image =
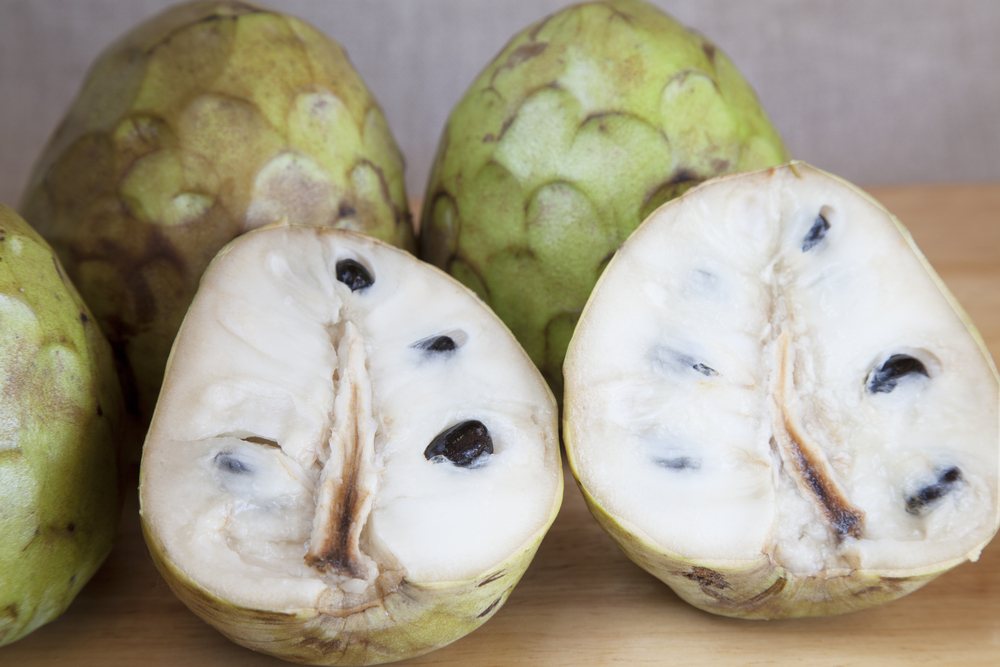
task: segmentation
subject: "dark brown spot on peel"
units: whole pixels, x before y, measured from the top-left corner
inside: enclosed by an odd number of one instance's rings
[[[548,46],[548,42],[531,42],[518,47],[510,54],[500,69],[512,69],[527,61],[540,55],[545,51]]]
[[[749,608],[758,606],[769,599],[779,594],[787,584],[787,580],[783,577],[778,577],[768,588],[745,601],[743,605]]]
[[[481,612],[477,616],[477,618],[482,618],[486,616],[491,612],[499,605],[501,601],[503,596],[497,598]]]
[[[702,49],[708,59],[713,63],[715,62],[717,51],[715,45],[705,40],[702,44]]]
[[[722,574],[712,569],[698,566],[693,566],[689,571],[682,573],[684,577],[699,584],[702,588],[723,589],[729,589],[730,585]]]
[[[3,608],[3,615],[15,622],[19,617],[19,608],[17,604],[12,603]]]
[[[504,570],[500,570],[488,576],[481,581],[476,587],[481,587],[491,583],[499,579],[504,576],[505,572]]]

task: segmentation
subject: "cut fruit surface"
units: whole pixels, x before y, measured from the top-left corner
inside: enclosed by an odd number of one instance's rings
[[[319,228],[276,227],[253,232],[229,245],[210,266],[177,339],[144,451],[141,496],[144,527],[151,550],[174,589],[194,610],[242,644],[286,658],[324,664],[380,663],[424,652],[464,635],[495,612],[525,569],[562,499],[555,402],[541,377],[504,325],[463,286],[408,254],[359,235]]]
[[[565,432],[571,465],[594,512],[632,558],[668,583],[686,600],[716,613],[764,618],[835,613],[866,607],[907,593],[940,572],[977,556],[998,527],[998,387],[995,367],[977,333],[900,224],[873,200],[843,181],[799,162],[787,166],[714,181],[657,210],[618,252],[595,289],[572,342],[566,367]]]

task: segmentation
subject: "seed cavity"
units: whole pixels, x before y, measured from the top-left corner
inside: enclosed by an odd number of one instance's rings
[[[823,241],[827,233],[830,228],[830,224],[827,217],[829,210],[827,207],[823,207],[818,214],[808,232],[804,237],[801,248],[802,252],[807,252]]]
[[[370,272],[365,267],[355,260],[351,259],[344,259],[337,262],[336,267],[336,279],[340,282],[348,286],[352,292],[354,292],[368,288],[374,283],[374,279]]]
[[[492,439],[486,426],[478,420],[469,420],[452,426],[438,434],[427,447],[424,452],[425,459],[437,463],[447,460],[456,466],[466,468],[472,468],[479,467],[485,464],[489,456],[494,452]]]
[[[248,474],[253,472],[253,468],[229,451],[221,451],[214,457],[213,461],[218,468],[224,472],[234,474]]]
[[[690,470],[697,470],[701,468],[701,460],[686,456],[679,456],[677,457],[654,457],[653,460],[655,464],[663,468],[675,471]]]
[[[919,360],[907,354],[894,354],[870,373],[866,381],[867,390],[871,393],[890,393],[895,389],[900,381],[909,376],[919,376],[930,377],[924,364]]]
[[[952,466],[940,472],[936,481],[921,488],[915,493],[907,497],[905,501],[906,512],[912,515],[918,516],[927,512],[936,502],[956,488],[962,481],[962,473],[958,467]]]
[[[411,348],[424,352],[426,357],[432,357],[449,356],[463,345],[466,341],[467,336],[462,330],[456,330],[433,335],[419,340],[410,345]]]
[[[718,376],[719,372],[713,368],[689,355],[664,346],[655,346],[650,354],[653,365],[657,370],[671,375],[683,371],[692,370],[706,377]]]

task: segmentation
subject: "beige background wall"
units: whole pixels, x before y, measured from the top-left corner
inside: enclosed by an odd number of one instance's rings
[[[794,155],[862,183],[1000,180],[1000,0],[658,0],[657,4],[714,40],[736,63],[754,86]],[[261,0],[307,19],[345,45],[355,64],[381,102],[407,158],[410,194],[419,197],[446,114],[481,68],[515,31],[566,4],[563,0]],[[91,60],[111,39],[171,2],[163,0],[0,0],[0,201],[16,202],[34,158],[71,100]]]

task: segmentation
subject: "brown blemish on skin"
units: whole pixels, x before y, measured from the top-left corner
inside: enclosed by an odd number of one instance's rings
[[[780,577],[773,582],[768,588],[747,600],[742,604],[747,607],[754,607],[777,595],[783,590],[786,585],[787,581],[784,577]]]
[[[500,603],[503,597],[502,595],[498,597],[489,605],[481,612],[477,616],[477,618],[483,618],[496,608]]]
[[[698,566],[693,566],[689,571],[682,573],[684,577],[699,584],[702,589],[708,588],[717,589],[729,589],[730,585],[722,574],[712,569]]]
[[[708,59],[714,64],[716,57],[717,53],[717,49],[714,44],[707,41],[703,41],[702,44],[702,49]]]
[[[481,581],[476,587],[481,587],[493,582],[497,580],[504,576],[505,572],[504,570],[500,570],[488,576]]]
[[[532,42],[519,46],[510,53],[504,63],[495,69],[492,74],[490,80],[491,87],[498,76],[505,70],[512,70],[527,61],[538,56],[544,52],[548,46],[548,42],[536,42]]]
[[[19,617],[19,608],[17,604],[12,603],[3,608],[3,615],[9,618],[11,620],[16,622]]]

